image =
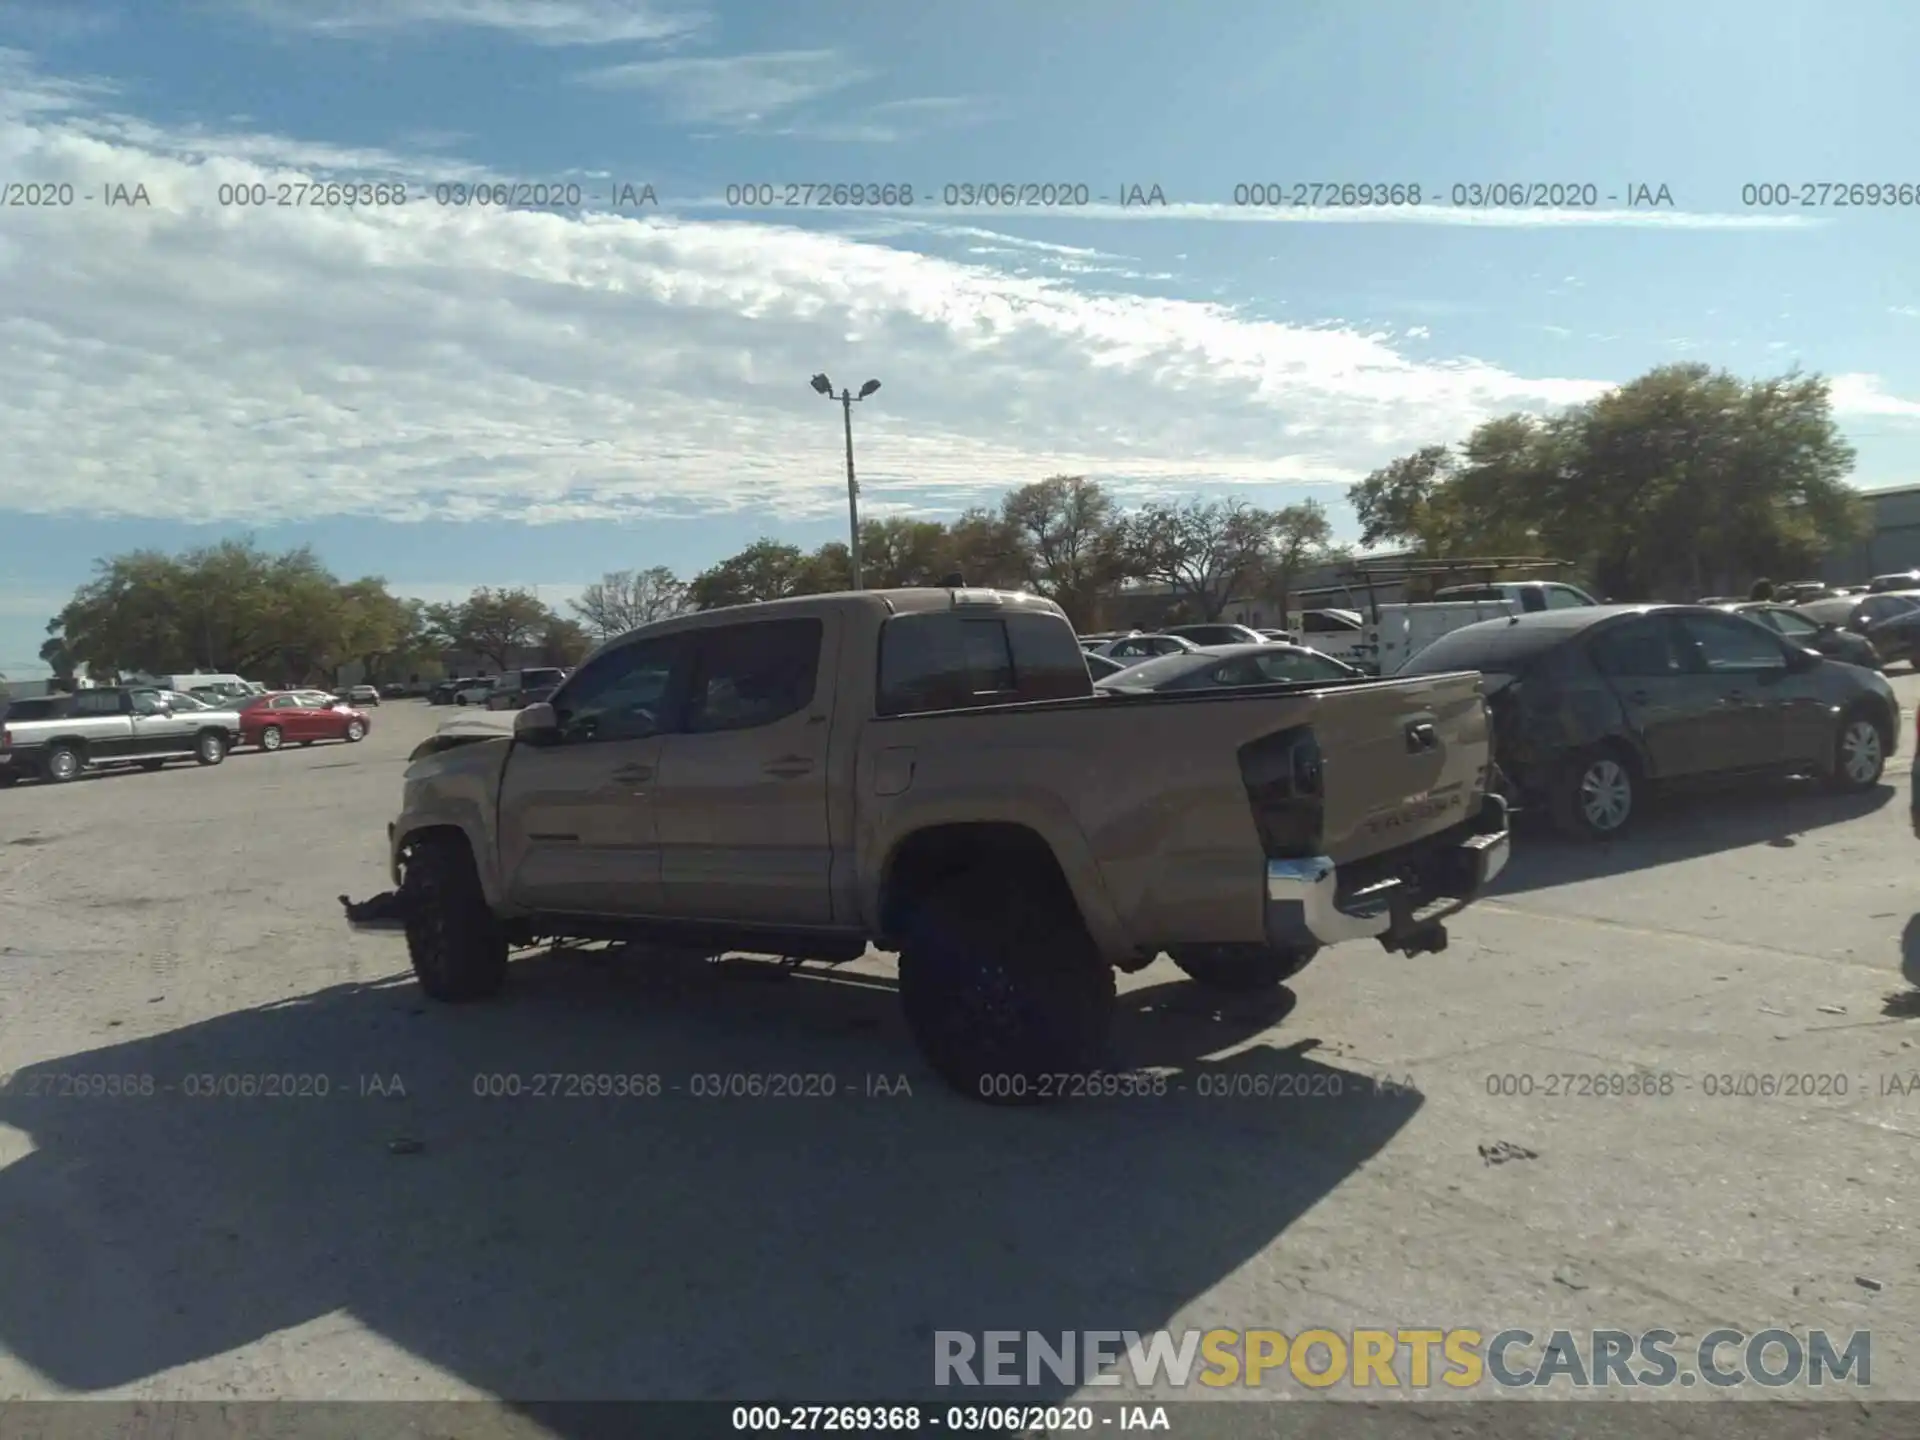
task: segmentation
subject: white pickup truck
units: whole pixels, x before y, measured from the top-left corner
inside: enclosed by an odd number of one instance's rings
[[[240,717],[236,711],[201,708],[177,710],[160,689],[141,687],[85,689],[72,694],[18,702],[0,713],[0,789],[30,777],[55,784],[71,780],[88,768],[131,765],[157,770],[172,760],[193,759],[205,767],[221,763],[240,736]]]

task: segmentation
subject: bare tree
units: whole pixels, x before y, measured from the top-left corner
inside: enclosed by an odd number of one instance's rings
[[[1027,565],[1028,583],[1034,591],[1058,603],[1078,627],[1092,622],[1105,593],[1125,571],[1120,521],[1114,502],[1097,481],[1077,476],[1055,476],[1011,491],[1002,501],[1002,520],[1008,532],[1018,541]]]
[[[657,566],[641,571],[609,572],[600,581],[587,585],[578,599],[568,602],[571,609],[596,637],[604,639],[680,613],[688,608],[687,586],[667,567]]]
[[[1259,572],[1277,516],[1239,501],[1209,502],[1194,500],[1180,506],[1157,503],[1145,506],[1125,521],[1123,545],[1131,570],[1142,578],[1167,584],[1176,594],[1191,601],[1201,620],[1216,621],[1227,605]]]

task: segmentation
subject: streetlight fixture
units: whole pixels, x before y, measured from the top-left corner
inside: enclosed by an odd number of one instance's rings
[[[844,388],[835,397],[830,380],[823,372],[812,377],[810,384],[817,393],[841,404],[843,409],[850,532],[850,560],[853,591],[862,590],[859,522],[851,424],[851,405],[857,401],[863,401],[882,388],[877,378],[865,382],[857,395]]]

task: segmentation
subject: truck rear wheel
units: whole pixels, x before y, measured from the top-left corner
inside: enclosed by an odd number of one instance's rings
[[[488,906],[470,850],[463,837],[431,836],[417,844],[406,862],[401,893],[409,954],[421,989],[432,999],[454,1003],[486,998],[498,993],[506,980],[508,945],[502,926]]]
[[[48,750],[41,764],[41,778],[49,783],[65,783],[77,777],[83,767],[83,762],[79,751],[69,745],[54,745]]]
[[[927,1061],[946,1082],[965,1095],[991,1104],[1024,1105],[1060,1098],[1062,1089],[1052,1077],[1083,1073],[1097,1064],[1106,1045],[1114,999],[1114,974],[1097,951],[1070,902],[1005,874],[983,871],[964,874],[925,898],[905,929],[899,962],[902,1002],[908,1026]]]
[[[1252,993],[1274,989],[1301,970],[1318,952],[1314,950],[1294,951],[1267,949],[1250,950],[1184,949],[1170,953],[1170,958],[1190,978],[1201,985],[1227,992]]]

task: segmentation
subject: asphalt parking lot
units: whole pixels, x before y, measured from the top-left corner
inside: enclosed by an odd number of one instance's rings
[[[1451,950],[1409,962],[1361,944],[1325,953],[1295,982],[1296,1008],[1208,996],[1163,961],[1126,983],[1117,1062],[1169,1068],[1184,1092],[1017,1111],[972,1105],[940,1089],[908,1043],[885,956],[815,976],[755,962],[640,965],[574,952],[518,962],[510,1001],[460,1009],[426,1005],[412,984],[399,937],[350,933],[336,899],[385,889],[383,838],[409,748],[451,711],[388,703],[367,740],[0,792],[0,1399],[93,1394],[154,1400],[521,1397],[853,1400],[927,1393],[935,1330],[1274,1327],[1666,1328],[1692,1338],[1718,1327],[1873,1330],[1873,1398],[1920,1398],[1920,1252],[1912,1222],[1920,1112],[1920,897],[1905,792],[1920,679],[1902,674],[1903,751],[1878,792],[1843,800],[1796,782],[1663,806],[1636,838],[1594,850],[1524,835],[1496,894],[1454,923]],[[509,1098],[492,1076],[659,1075],[658,1098]],[[833,1076],[832,1098],[695,1098],[693,1077],[741,1073]],[[1635,1070],[1672,1077],[1668,1094],[1609,1094]],[[248,1097],[223,1077],[285,1077]],[[118,1077],[131,1096],[89,1093],[91,1076]]]

